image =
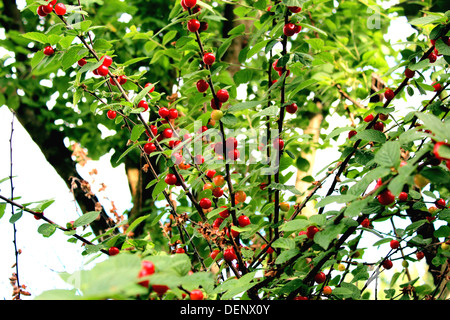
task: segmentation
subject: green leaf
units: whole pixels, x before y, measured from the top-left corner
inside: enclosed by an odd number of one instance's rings
[[[100,213],[101,212],[95,211],[91,211],[86,213],[85,213],[80,217],[75,220],[73,224],[75,228],[88,225],[99,217]]]
[[[263,100],[261,101],[251,101],[239,103],[236,104],[231,106],[228,110],[230,112],[232,112],[244,110],[251,108],[253,108],[257,106],[262,105],[267,102],[267,100]]]
[[[377,163],[381,166],[388,167],[395,167],[395,168],[399,165],[401,160],[400,157],[400,143],[397,141],[389,141],[385,143],[382,146],[375,155],[374,159],[376,163]]]
[[[359,196],[357,195],[350,194],[346,194],[344,195],[335,195],[327,196],[317,203],[315,207],[318,208],[324,207],[329,204],[334,203],[345,203],[350,202],[354,200]]]
[[[131,223],[127,229],[127,233],[131,232],[141,223],[147,219],[150,215],[151,214],[147,214],[147,215],[142,216],[136,219]]]
[[[358,133],[349,140],[354,141],[356,141],[360,139],[362,140],[383,143],[386,141],[386,137],[382,132],[372,129],[368,129]]]
[[[131,146],[124,152],[120,155],[120,157],[116,160],[116,164],[117,163],[125,156],[130,152],[141,145],[146,143],[149,141],[139,141],[141,142],[137,142]]]
[[[225,126],[230,127],[235,125],[238,121],[236,117],[232,114],[230,113],[228,113],[224,115],[220,120]]]
[[[152,197],[153,199],[157,199],[158,195],[167,187],[167,184],[164,179],[161,179],[156,185],[152,193]]]
[[[6,207],[6,203],[0,203],[0,219],[2,218],[5,212]]]
[[[342,233],[346,229],[346,225],[342,223],[337,224],[337,226],[333,223],[326,225],[324,229],[314,235],[314,242],[321,246],[324,250],[327,250],[331,242],[336,239],[337,236]]]
[[[23,214],[23,210],[21,210],[13,214],[10,218],[9,222],[12,224],[13,224],[19,220],[22,216]]]
[[[130,138],[131,141],[135,141],[139,139],[143,132],[144,133],[146,129],[143,124],[138,124],[133,127]]]
[[[428,14],[427,16],[414,19],[409,22],[411,25],[420,26],[428,25],[429,24],[434,23],[442,19],[443,21],[443,17],[439,15]]]
[[[56,226],[52,224],[48,223],[44,223],[39,226],[37,231],[45,237],[49,237],[52,235],[53,235],[56,230]]]
[[[21,35],[21,36],[28,39],[45,44],[47,44],[49,43],[49,39],[48,38],[44,33],[40,32],[29,32],[27,33]]]

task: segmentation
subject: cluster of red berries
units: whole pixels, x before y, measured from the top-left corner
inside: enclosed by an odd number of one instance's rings
[[[67,11],[66,6],[62,3],[57,3],[57,0],[47,0],[49,3],[45,5],[40,5],[37,9],[37,13],[40,17],[44,17],[54,11],[57,15],[61,16],[65,15]]]
[[[300,25],[296,25],[298,24],[291,22],[289,22],[285,24],[283,28],[283,32],[285,36],[290,37],[300,32],[302,28]],[[301,12],[301,7],[293,6],[288,6],[288,10],[295,14]]]

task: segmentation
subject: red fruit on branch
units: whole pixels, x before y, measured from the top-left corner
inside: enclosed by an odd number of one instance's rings
[[[450,147],[450,144],[446,143],[442,141],[435,143],[433,149],[433,153],[436,159],[441,160],[448,160],[448,158],[446,158],[442,157],[439,153],[439,149],[443,146],[447,146]]]
[[[143,108],[144,110],[144,112],[148,110],[149,107],[147,102],[145,100],[141,100],[138,104],[138,108]]]
[[[197,4],[197,0],[182,0],[184,1],[184,5],[188,8],[192,8]]]
[[[223,218],[227,218],[230,214],[228,210],[227,206],[221,206],[221,208],[225,208],[225,210],[220,212],[219,211],[219,215]]]
[[[404,73],[407,78],[413,78],[415,75],[415,71],[411,70],[408,68],[406,68],[404,72]]]
[[[138,276],[140,278],[149,276],[155,273],[155,268],[154,264],[150,261],[145,260],[141,262],[141,268],[139,273]],[[144,280],[138,283],[140,284],[140,285],[148,288],[149,284],[149,280]]]
[[[213,223],[213,225],[212,223],[213,228],[218,229],[223,222],[225,220],[221,218],[216,218]]]
[[[53,47],[49,46],[46,46],[43,51],[44,55],[49,56],[53,55],[54,54],[54,50]]]
[[[442,85],[438,82],[433,82],[432,85],[434,88],[434,92],[437,92],[442,90]]]
[[[408,193],[404,192],[402,192],[398,195],[400,196],[398,197],[400,201],[407,201],[408,199]]]
[[[150,87],[148,86],[152,86],[151,90],[150,88],[148,92],[151,93],[153,92],[155,88],[154,87],[152,83],[146,83],[144,87],[145,88]]]
[[[207,209],[211,208],[212,203],[210,199],[208,198],[202,198],[199,203],[200,207],[204,209]]]
[[[354,130],[350,130],[352,131],[349,131],[348,136],[349,139],[356,135],[357,133],[358,132]]]
[[[296,27],[294,23],[288,22],[290,23],[286,23],[283,28],[283,32],[285,36],[290,37],[296,34]]]
[[[244,227],[251,224],[251,222],[249,218],[245,215],[242,215],[238,217],[238,222],[240,227]]]
[[[161,107],[158,111],[158,113],[161,118],[165,118],[169,116],[169,109],[168,109],[165,107]]]
[[[116,247],[112,246],[114,247],[110,247],[108,250],[108,254],[111,256],[114,256],[120,253],[120,250]]]
[[[178,180],[175,174],[170,173],[169,172],[166,176],[164,181],[169,185],[174,185],[176,184]]]
[[[284,141],[280,138],[278,138],[273,141],[273,147],[277,150],[282,150],[284,147]]]
[[[108,110],[107,115],[108,119],[112,120],[116,118],[117,114],[117,112],[113,110]]]
[[[187,25],[187,29],[191,32],[195,32],[199,30],[201,25],[199,21],[196,19],[192,19],[188,21]]]
[[[229,99],[229,95],[228,91],[224,89],[219,89],[216,94],[217,98],[221,103],[225,103]]]
[[[306,231],[306,235],[308,239],[313,239],[315,235],[319,230],[316,226],[309,226]]]
[[[46,5],[43,5],[42,10],[44,13],[48,14],[52,12],[53,10],[53,5],[50,3]]]
[[[430,63],[432,63],[436,62],[437,58],[437,54],[433,51],[428,55],[427,59],[428,58]]]
[[[446,201],[444,199],[440,198],[441,199],[437,199],[435,202],[436,207],[440,209],[442,209],[446,208]]]
[[[168,139],[172,137],[173,133],[172,129],[168,128],[167,128],[163,130],[162,134],[164,138]]]
[[[42,5],[40,5],[37,9],[37,13],[40,17],[44,17],[48,15],[47,14],[44,10],[44,6]]]
[[[212,100],[211,98],[210,105],[213,110],[218,110],[222,107],[222,103],[220,101],[216,103],[215,99],[213,98]]]
[[[168,118],[170,119],[174,119],[178,118],[178,113],[177,109],[176,109],[173,108],[169,110]]]
[[[423,259],[425,256],[424,252],[420,251],[419,250],[416,254],[416,258],[419,260]]]
[[[243,191],[237,191],[235,194],[235,200],[237,203],[241,203],[245,202],[245,201],[247,197],[246,193]]]
[[[58,3],[54,6],[54,10],[57,15],[61,16],[65,15],[67,10],[66,11],[66,6],[62,3]]]
[[[225,261],[230,262],[236,259],[237,259],[236,252],[235,254],[234,248],[231,247],[224,250],[224,257]]]
[[[382,266],[387,270],[391,269],[393,265],[392,261],[388,259],[387,259],[383,261]]]
[[[207,65],[212,65],[215,61],[215,55],[211,53],[206,53],[203,57],[203,62]]]
[[[94,70],[96,70],[98,75],[103,76],[109,75],[108,74],[109,70],[107,66],[103,65],[100,66],[96,69]]]
[[[298,6],[288,6],[287,8],[293,13],[297,13],[301,12],[302,8]]]
[[[143,148],[145,153],[148,154],[150,154],[154,152],[157,148],[155,144],[151,142],[149,142],[145,144]]]
[[[227,154],[227,158],[231,160],[235,160],[239,159],[240,155],[240,154],[239,150],[235,149],[231,150],[229,150]]]
[[[378,131],[383,132],[384,130],[384,123],[379,121],[375,123],[373,127],[373,129]]]
[[[391,100],[394,99],[395,95],[395,92],[391,89],[389,88],[385,91],[384,96],[387,100]]]
[[[209,86],[208,82],[202,79],[201,79],[197,81],[196,85],[198,92],[202,93],[206,91],[209,87]]]
[[[118,81],[120,85],[122,85],[126,83],[127,81],[127,77],[123,75],[121,75],[118,77]]]
[[[216,170],[210,169],[208,170],[207,170],[205,174],[208,178],[213,179],[214,175],[216,174]]]
[[[274,251],[275,250],[271,247],[270,247],[265,251],[269,254],[272,254]],[[261,247],[262,250],[267,247],[267,244],[263,244]]]
[[[317,273],[314,277],[314,281],[319,284],[323,283],[324,281],[325,283],[326,277],[326,276],[324,272],[321,272]]]
[[[373,114],[370,114],[364,118],[364,122],[368,123],[372,121],[374,118]]]
[[[273,69],[278,72],[281,72],[283,69],[283,67],[279,67],[277,66],[278,60],[278,59],[274,61],[272,65]]]
[[[87,62],[85,58],[81,58],[83,59],[78,60],[77,64],[81,67],[83,67]]]
[[[298,108],[299,107],[295,104],[297,103],[293,103],[291,104],[286,106],[285,108],[287,112],[291,114],[295,114]]]
[[[391,240],[390,243],[390,245],[391,249],[395,249],[394,250],[398,248],[399,248],[400,244],[399,241],[394,239],[395,240]]]
[[[152,290],[158,294],[160,296],[164,295],[168,290],[169,288],[165,285],[152,285]]]
[[[217,198],[220,198],[224,193],[223,189],[220,187],[215,187],[212,192],[213,196]]]
[[[215,260],[217,256],[220,252],[220,251],[219,249],[215,249],[210,253],[210,257],[214,260]]]
[[[395,196],[392,194],[390,190],[386,189],[387,190],[383,190],[377,197],[378,200],[380,204],[384,205],[388,205],[392,204],[395,200]]]
[[[107,67],[111,66],[113,61],[111,57],[107,55],[105,55],[100,58],[101,61],[103,59],[102,65]]]
[[[370,227],[370,223],[371,223],[370,219],[366,218],[361,222],[361,226],[365,228],[369,228]]]
[[[203,292],[201,290],[197,289],[196,290],[192,290],[190,293],[190,299],[193,300],[203,300],[204,298]]]

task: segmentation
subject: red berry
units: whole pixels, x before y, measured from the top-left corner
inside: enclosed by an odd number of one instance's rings
[[[44,10],[44,6],[42,5],[40,5],[37,9],[37,13],[40,17],[44,17],[48,15],[47,14]]]
[[[220,187],[215,187],[212,192],[213,196],[217,198],[220,198],[224,193],[223,189]]]
[[[103,76],[109,75],[108,74],[109,70],[107,66],[103,65],[102,65],[96,69],[98,74],[98,75]]]
[[[204,209],[208,209],[210,208],[212,204],[210,199],[208,198],[205,198],[201,199],[199,203],[200,207]]]
[[[387,259],[383,261],[382,266],[387,270],[391,269],[393,265],[392,261],[388,259]]]
[[[57,3],[54,8],[56,14],[60,16],[62,16],[66,14],[66,6],[62,3]]]
[[[213,178],[216,173],[216,171],[212,169],[206,171],[206,176],[211,179]]]
[[[299,33],[302,29],[302,26],[294,24],[294,31],[295,33]],[[289,75],[289,71],[287,75],[288,77]]]
[[[195,32],[199,30],[200,26],[200,22],[196,19],[192,19],[188,21],[187,26],[188,30],[191,32]]]
[[[223,89],[221,89],[217,91],[216,95],[218,100],[222,103],[226,102],[229,98],[229,94],[227,90]]]
[[[413,78],[415,75],[415,71],[411,70],[408,68],[406,68],[404,73],[407,78]]]
[[[161,296],[168,291],[169,288],[165,285],[152,285],[152,287],[153,291],[154,291],[160,296]]]
[[[287,112],[291,114],[295,114],[298,108],[299,107],[295,104],[297,103],[293,103],[291,104],[286,106],[285,108]]]
[[[370,114],[364,118],[364,122],[368,123],[372,121],[374,118],[373,114]]]
[[[391,100],[394,99],[395,95],[394,91],[393,90],[388,88],[385,92],[384,95],[384,96],[387,100]]]
[[[115,119],[117,115],[117,112],[113,110],[108,110],[107,115],[107,117],[111,120]]]
[[[435,201],[435,203],[437,208],[442,209],[446,207],[446,201],[443,199],[441,198]]]
[[[229,248],[224,250],[224,259],[228,262],[230,262],[236,259],[237,259],[237,257],[235,253],[234,248]]]
[[[54,49],[50,46],[46,46],[48,47],[45,47],[43,51],[44,55],[49,56],[53,55],[54,53]]]
[[[218,107],[214,98],[212,99],[211,100],[210,105],[213,110],[217,110],[221,108],[222,107],[222,103],[220,102],[218,102]]]
[[[143,108],[144,110],[144,112],[148,110],[148,104],[145,100],[141,100],[138,104],[138,108]]]
[[[119,84],[122,85],[126,83],[127,81],[127,77],[123,75],[120,75],[118,78]]]
[[[354,130],[350,130],[352,131],[349,131],[348,136],[349,139],[356,135],[357,133],[358,132]]]
[[[380,204],[384,205],[388,205],[392,204],[395,200],[395,196],[392,194],[390,190],[386,189],[387,190],[383,190],[377,197],[378,200]]]
[[[432,85],[434,88],[434,92],[440,91],[442,90],[442,86],[441,84],[437,82],[433,82]]]
[[[200,23],[200,27],[199,31],[202,32],[208,30],[209,25],[208,24],[207,22],[203,21],[201,22]]]
[[[314,279],[316,283],[320,284],[324,282],[325,282],[326,278],[326,276],[324,272],[320,272],[315,275]]]
[[[204,298],[203,292],[201,290],[195,289],[197,290],[192,290],[190,293],[190,299],[193,300],[203,300]]]
[[[293,36],[296,32],[296,28],[295,24],[289,22],[284,25],[283,30],[284,35],[289,36],[287,37]]]
[[[373,127],[373,129],[378,131],[383,132],[384,130],[384,123],[379,121],[375,123]]]
[[[183,248],[179,247],[180,248],[177,248],[175,252],[181,254],[181,253],[185,253],[185,250]]]
[[[273,141],[273,147],[277,150],[282,150],[284,147],[284,141],[280,138],[278,138]]]
[[[192,8],[197,4],[197,0],[184,0],[184,5],[188,8]]]
[[[151,142],[147,143],[146,143],[143,148],[145,153],[147,154],[151,154],[153,152],[157,150],[155,149],[157,149],[155,144]]]
[[[170,173],[169,172],[166,176],[164,181],[169,185],[174,185],[176,184],[178,180],[175,174]]]
[[[427,58],[429,59],[430,63],[434,63],[437,59],[437,55],[434,51],[430,53]]]
[[[178,117],[178,113],[177,109],[172,108],[172,109],[169,110],[169,113],[168,118],[171,119],[176,119]]]
[[[206,91],[209,87],[208,81],[207,83],[205,80],[201,79],[197,81],[196,85],[198,92],[202,93]]]
[[[395,240],[391,240],[390,243],[390,245],[391,249],[395,249],[399,248],[400,244],[399,245],[399,241],[394,239]]]
[[[417,259],[419,260],[423,259],[425,255],[424,252],[420,251],[419,250],[416,254]]]
[[[212,65],[215,61],[215,55],[211,53],[206,53],[203,58],[203,62],[207,65]]]
[[[50,3],[46,5],[43,5],[42,10],[44,13],[48,14],[52,12],[53,10],[53,5]]]
[[[226,158],[233,160],[235,160],[239,159],[240,155],[240,154],[239,150],[235,149],[231,150],[229,150],[227,154],[228,157]]]
[[[404,192],[402,192],[398,195],[400,196],[398,197],[400,201],[407,201],[408,197],[408,193]]]
[[[273,69],[278,72],[282,71],[283,69],[283,67],[277,67],[278,59],[274,61],[272,65]]]
[[[164,118],[168,117],[170,113],[169,111],[170,110],[165,107],[161,107],[158,112],[159,116],[163,118]]]
[[[309,239],[313,239],[315,235],[319,230],[316,226],[309,226],[307,229],[306,234]]]
[[[370,225],[370,220],[367,218],[366,218],[361,222],[361,226],[365,228],[368,228]]]
[[[216,218],[215,221],[214,221],[212,226],[216,229],[220,227],[220,226],[223,222],[224,220],[221,218]]]
[[[238,222],[240,227],[244,227],[251,224],[251,223],[250,219],[246,216],[244,215],[242,215],[238,217]]]
[[[150,86],[152,86],[152,83],[148,83],[143,87],[146,88]],[[153,92],[155,88],[154,87],[154,86],[147,92],[152,93]]]
[[[220,251],[219,249],[215,249],[210,253],[210,257],[214,260],[215,260],[217,256],[220,252]]]
[[[435,143],[433,149],[433,153],[436,159],[441,160],[449,160],[440,156],[439,152],[439,148],[444,145],[446,146],[450,146],[450,145],[442,141]]]
[[[234,137],[230,137],[226,139],[226,148],[229,149],[236,149],[238,145],[238,140]]]
[[[302,8],[297,6],[288,6],[287,8],[293,13],[297,13],[301,12]]]
[[[226,210],[219,212],[219,215],[223,218],[227,218],[230,214],[228,210],[227,206],[221,206],[221,208],[225,208]]]
[[[139,278],[145,277],[151,275],[155,273],[155,268],[154,264],[150,261],[144,260],[141,264],[141,269],[138,275]],[[145,287],[148,287],[149,283],[149,280],[145,280],[140,282],[139,283],[139,284]]]
[[[275,250],[271,247],[270,247],[265,251],[269,254],[272,254],[274,251]],[[263,248],[267,247],[267,244],[263,244],[261,247],[261,249],[265,249]]]
[[[118,254],[119,254],[120,250],[116,247],[112,246],[114,247],[110,247],[108,250],[108,252],[110,256],[114,256]]]
[[[168,139],[172,137],[173,133],[172,129],[168,128],[164,129],[164,130],[162,134],[164,138]]]
[[[198,164],[203,164],[204,162],[204,157],[201,155],[196,155],[195,158],[195,163]]]
[[[105,55],[101,57],[100,60],[104,59],[102,63],[102,65],[107,67],[111,66],[113,60],[112,59],[110,56]]]

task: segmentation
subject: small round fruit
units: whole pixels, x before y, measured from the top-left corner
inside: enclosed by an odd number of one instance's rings
[[[149,142],[145,144],[143,148],[145,153],[148,154],[150,154],[154,152],[157,148],[155,144],[151,142]]]
[[[315,275],[314,280],[316,283],[320,284],[324,282],[325,282],[326,278],[326,276],[324,272],[320,272]]]
[[[218,110],[222,107],[222,103],[219,101],[216,102],[216,99],[213,98],[212,100],[211,98],[210,105],[213,110]]]
[[[42,9],[44,13],[48,14],[52,12],[53,10],[53,5],[50,3],[46,5],[43,5]]]
[[[104,76],[108,75],[109,70],[107,66],[103,65],[100,66],[96,69],[98,74],[98,75],[103,76]]]
[[[152,285],[152,287],[153,291],[154,291],[160,296],[161,296],[167,292],[169,288],[165,285]]]
[[[158,111],[159,116],[163,118],[165,118],[169,116],[169,109],[168,109],[165,107],[161,107]]]
[[[148,86],[152,86],[151,89],[150,88],[148,92],[151,93],[153,92],[155,88],[152,83],[146,83],[144,87],[145,88],[150,87]]]
[[[60,16],[61,16],[65,15],[67,10],[66,11],[66,6],[62,3],[57,3],[54,8],[55,13]]]
[[[149,107],[147,101],[143,100],[141,100],[138,104],[138,108],[143,108],[144,110],[144,112],[148,110]]]
[[[175,252],[175,253],[180,254],[185,253],[185,251],[182,247],[178,247]]]
[[[436,207],[440,209],[444,209],[446,206],[446,201],[444,199],[440,198],[439,200],[438,198],[435,202]]]
[[[289,211],[290,207],[290,204],[286,202],[281,202],[279,205],[281,210],[285,212]]]
[[[245,192],[243,191],[237,191],[235,194],[235,200],[240,203],[241,203],[245,202],[246,198],[247,197]]]
[[[227,206],[221,206],[221,208],[225,208],[225,210],[220,212],[219,213],[220,216],[225,219],[226,218],[231,214],[229,212]]]
[[[123,75],[121,75],[118,77],[118,81],[120,85],[122,85],[126,83],[127,81],[127,77]]]
[[[105,55],[100,58],[101,61],[103,59],[102,65],[107,67],[111,66],[113,61],[111,57],[107,55]]]
[[[437,82],[433,82],[432,85],[434,88],[434,92],[440,91],[442,90],[442,86],[441,84]]]
[[[430,63],[432,63],[436,62],[437,58],[437,55],[434,51],[430,53],[427,58],[428,58]]]
[[[409,264],[407,260],[403,260],[402,262],[402,266],[405,268],[406,268],[410,265]]]
[[[169,172],[166,176],[164,181],[169,185],[174,185],[176,184],[178,180],[175,174],[170,173]]]
[[[323,289],[323,294],[328,296],[332,294],[332,290],[330,286],[324,286]]]
[[[235,253],[234,248],[228,248],[224,250],[224,259],[228,262],[230,262],[236,259],[237,259],[237,257]]]
[[[393,239],[393,240],[390,241],[390,245],[391,249],[395,249],[394,250],[399,248],[400,244],[398,240]]]
[[[225,183],[225,177],[224,179],[223,175],[216,175],[215,177],[214,175],[213,181],[214,185],[219,186],[223,186]]]
[[[302,8],[298,6],[288,6],[287,8],[293,13],[297,13],[301,12]]]
[[[391,269],[393,265],[392,261],[388,259],[387,259],[383,261],[382,266],[387,270]]]
[[[444,241],[441,245],[441,249],[445,251],[449,250],[450,248],[450,244],[449,244],[445,242]]]
[[[313,239],[315,235],[319,230],[316,226],[309,226],[307,229],[306,234],[308,238],[309,239]]]
[[[348,137],[350,139],[357,134],[357,131],[353,130],[351,130],[350,132],[349,130]]]
[[[394,91],[391,89],[389,88],[385,91],[384,96],[387,100],[390,100],[394,99],[395,95]]]
[[[44,17],[48,15],[47,14],[44,10],[44,6],[42,5],[40,5],[37,9],[37,13],[40,17]]]
[[[238,217],[238,222],[240,227],[244,227],[251,224],[251,222],[249,218],[245,215],[242,215]]]
[[[221,218],[216,218],[213,223],[213,225],[212,223],[213,228],[218,229],[223,222],[225,220]]]
[[[340,263],[337,267],[338,270],[342,272],[346,270],[346,266],[344,264]]]
[[[187,29],[191,32],[195,32],[199,30],[200,26],[200,22],[196,19],[192,19],[188,21],[187,25]]]
[[[222,188],[220,187],[215,187],[212,191],[212,193],[214,197],[219,198],[223,196],[224,192]]]
[[[374,118],[373,114],[370,114],[364,118],[364,122],[368,123],[372,121],[373,121]]]
[[[380,204],[384,205],[388,205],[392,204],[395,200],[395,197],[390,190],[386,189],[387,190],[383,190],[377,197],[378,200]]]
[[[207,170],[205,174],[208,178],[212,179],[216,173],[216,170],[210,169],[208,170]]]
[[[164,138],[168,139],[172,137],[173,133],[172,129],[168,128],[164,129],[164,130],[162,134]]]
[[[184,3],[187,8],[192,8],[197,4],[197,0],[184,0]]]
[[[296,32],[296,28],[294,23],[292,23],[288,22],[290,23],[286,23],[283,28],[283,32],[285,36],[289,37],[293,36]]]
[[[229,95],[228,91],[224,89],[219,89],[216,94],[217,98],[220,102],[224,103],[229,100]]]
[[[389,117],[389,115],[387,114],[380,113],[379,115],[379,119],[382,121],[386,121]]]
[[[146,277],[155,273],[155,268],[154,264],[150,261],[145,260],[141,262],[141,267],[140,271],[138,275],[139,278]],[[149,280],[144,280],[139,282],[140,285],[145,287],[148,288],[149,284]]]
[[[285,108],[287,112],[291,114],[295,114],[297,112],[298,108],[299,107],[295,104],[297,103],[293,103],[291,104],[286,106]]]
[[[46,46],[43,51],[44,55],[49,56],[53,55],[54,53],[54,49],[50,46]]]
[[[203,292],[201,290],[197,289],[196,290],[192,290],[190,293],[190,299],[193,300],[203,300],[204,298]]]
[[[240,155],[240,154],[239,150],[235,149],[231,150],[229,150],[227,154],[227,158],[232,160],[236,160],[239,159]]]
[[[280,138],[278,138],[273,141],[273,147],[277,150],[282,150],[284,147],[284,141]]]
[[[178,118],[178,113],[177,109],[171,108],[173,109],[169,109],[169,111],[168,118],[170,119],[174,119]]]
[[[208,82],[202,79],[201,79],[197,81],[196,85],[198,92],[203,93],[209,88],[209,86]]]
[[[415,75],[415,71],[411,70],[408,68],[406,68],[404,73],[407,78],[413,78]]]
[[[220,252],[220,251],[219,249],[215,249],[210,253],[210,257],[214,260],[215,260],[217,256]]]
[[[117,112],[113,110],[108,110],[107,115],[108,119],[112,120],[116,118],[117,114]]]
[[[420,251],[419,250],[416,254],[416,258],[419,260],[423,259],[425,256],[424,252]]]
[[[373,127],[373,129],[378,131],[383,132],[384,130],[384,123],[380,121],[379,121],[375,123]]]
[[[408,193],[406,192],[402,192],[398,195],[400,196],[398,197],[400,201],[407,201],[408,199]]]
[[[213,110],[211,113],[211,118],[216,121],[219,121],[223,116],[223,112],[220,110]]]
[[[210,208],[212,204],[210,199],[208,198],[202,198],[199,203],[200,207],[204,209],[208,209]]]
[[[271,247],[267,247],[269,248],[265,251],[269,254],[270,254],[274,253],[274,249]],[[267,246],[267,244],[263,244],[261,247],[262,250],[266,248]]]
[[[277,66],[278,60],[279,59],[275,60],[272,64],[273,69],[278,72],[282,71],[283,69],[283,67],[279,67]]]
[[[203,62],[207,65],[212,65],[215,61],[215,55],[211,53],[206,53],[203,57]]]
[[[116,247],[112,246],[114,247],[110,247],[108,250],[108,252],[110,256],[114,256],[120,253],[120,250]]]
[[[361,226],[365,228],[368,228],[370,225],[370,220],[367,218],[366,218],[361,222]]]

